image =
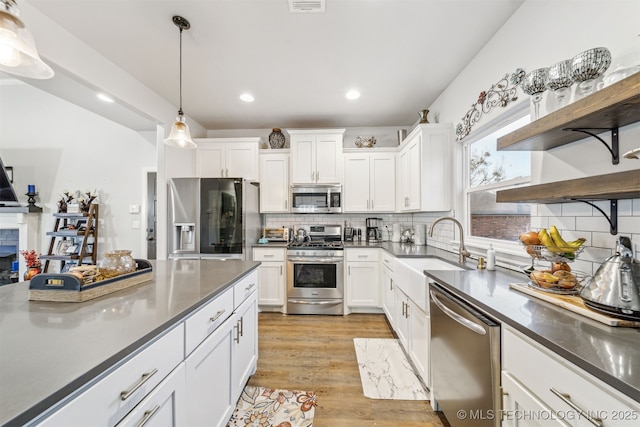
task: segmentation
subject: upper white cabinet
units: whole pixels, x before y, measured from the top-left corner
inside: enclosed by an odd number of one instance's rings
[[[287,130],[290,136],[291,174],[291,184],[297,184],[339,184],[342,180],[342,153],[344,129],[326,129],[322,130]]]
[[[213,178],[240,177],[252,181],[258,181],[259,177],[259,147],[262,139],[257,137],[255,138],[205,138],[195,139],[197,146],[195,153],[195,171],[197,177]]]
[[[446,211],[451,209],[452,205],[451,195],[452,191],[452,142],[453,130],[450,124],[418,124],[402,143],[398,156],[397,179],[397,204],[399,211]]]
[[[259,154],[260,168],[260,213],[280,213],[289,211],[289,150],[264,150]]]
[[[344,150],[344,186],[343,190],[344,198],[344,212],[394,212],[396,205],[396,171],[395,167],[396,159],[396,148],[387,150],[381,149],[372,149]]]

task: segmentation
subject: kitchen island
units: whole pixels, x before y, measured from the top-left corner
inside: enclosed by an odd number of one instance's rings
[[[24,425],[51,409],[62,405],[122,363],[132,355],[169,329],[173,328],[197,310],[224,292],[259,266],[258,262],[207,260],[152,261],[153,277],[151,281],[99,298],[82,303],[68,303],[28,301],[28,281],[0,287],[0,425]]]

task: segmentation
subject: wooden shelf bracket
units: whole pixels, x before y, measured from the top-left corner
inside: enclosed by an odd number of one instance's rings
[[[616,165],[619,164],[619,146],[618,127],[613,127],[611,128],[564,128],[563,131],[570,131],[581,132],[589,135],[597,139],[607,148],[610,153],[612,157],[612,164]],[[606,141],[591,131],[599,130],[602,131],[607,130],[611,130],[611,146],[608,145]]]
[[[610,199],[610,210],[609,215],[605,212],[599,207],[593,203],[587,200],[577,199],[572,198],[571,201],[576,201],[585,203],[591,206],[600,212],[610,224],[610,235],[617,235],[618,231],[617,229],[618,221],[618,199]]]

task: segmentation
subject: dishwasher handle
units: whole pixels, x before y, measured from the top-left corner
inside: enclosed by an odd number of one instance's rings
[[[444,314],[445,314],[463,326],[480,335],[486,335],[486,330],[481,326],[461,316],[453,311],[447,307],[440,301],[432,290],[430,290],[430,295],[432,300],[436,306],[442,310]]]

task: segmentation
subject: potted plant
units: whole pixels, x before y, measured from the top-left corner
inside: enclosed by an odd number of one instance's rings
[[[20,254],[24,257],[27,270],[25,271],[24,278],[25,281],[31,280],[34,276],[42,272],[42,267],[41,263],[39,259],[39,255],[33,250],[28,251],[20,251]]]

